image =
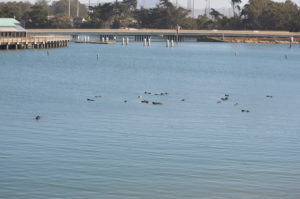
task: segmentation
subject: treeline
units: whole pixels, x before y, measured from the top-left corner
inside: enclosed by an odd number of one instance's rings
[[[71,0],[70,8],[70,12],[71,16],[69,18],[69,8],[68,6],[70,1],[66,0],[53,1],[53,2],[50,6],[47,0],[39,0],[33,4],[27,1],[21,2],[12,2],[0,3],[0,17],[9,18],[15,18],[20,21],[22,25],[26,28],[70,28],[74,26],[79,19],[86,18],[88,17],[88,11],[86,5],[82,4],[77,0]]]
[[[161,0],[154,8],[137,8],[137,0],[130,0],[116,1],[109,3],[101,3],[95,6],[90,6],[88,9],[84,4],[78,4],[78,0],[71,0],[71,17],[68,17],[68,0],[60,0],[49,6],[46,0],[40,0],[34,4],[26,2],[16,2],[0,3],[0,17],[14,17],[23,22],[29,28],[68,28],[72,27],[83,28],[118,28],[122,27],[143,28],[147,28],[174,29],[178,24],[184,29],[239,29],[262,30],[279,30],[300,31],[300,10],[298,6],[290,0],[283,2],[275,2],[271,0],[250,0],[241,8],[242,0],[226,0],[231,3],[233,12],[232,17],[225,16],[215,9],[211,9],[208,13],[200,15],[195,18],[191,17],[191,11],[181,7],[177,7],[168,0]]]

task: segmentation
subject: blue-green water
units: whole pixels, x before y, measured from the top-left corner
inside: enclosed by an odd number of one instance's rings
[[[163,43],[154,43],[152,47],[146,49],[139,43],[123,47],[119,45],[103,46],[98,45],[72,44],[69,48],[49,50],[50,57],[45,50],[0,51],[0,199],[58,199],[62,198],[83,199],[157,199],[201,198],[212,199],[296,199],[300,197],[300,46],[295,46],[290,50],[286,45],[230,44],[202,43],[184,43],[172,49],[167,49]],[[151,101],[164,102],[162,106],[140,103],[138,96]],[[167,96],[144,95],[144,90],[154,93],[169,92]],[[218,105],[217,101],[226,94],[230,94],[229,100]],[[87,100],[97,95],[103,96],[92,103]],[[42,116],[38,122],[34,119],[36,115]],[[242,113],[241,109],[250,110],[250,113]],[[274,98],[265,98],[270,94]]]

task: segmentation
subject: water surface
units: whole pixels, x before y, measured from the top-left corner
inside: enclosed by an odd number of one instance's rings
[[[183,43],[172,49],[165,48],[164,43],[155,43],[150,47],[143,47],[140,42],[124,47],[120,45],[99,45],[73,44],[68,48],[57,49],[43,50],[0,51],[0,198],[13,199],[41,199],[65,198],[80,199],[84,198],[95,199],[101,198],[112,199],[172,199],[176,198],[243,199],[261,198],[266,199],[295,199],[300,197],[300,122],[300,55],[300,46],[295,46],[290,50],[287,45],[196,43]],[[164,102],[163,106],[155,106],[151,104],[141,104],[138,96],[151,101]],[[154,93],[169,92],[167,96],[144,95],[144,90]],[[220,104],[216,103],[225,94],[230,94],[229,100]],[[94,102],[87,102],[86,98],[92,98],[97,95],[103,96]],[[35,121],[35,115],[41,115],[41,120]],[[250,113],[241,113],[241,109],[250,110]],[[274,98],[265,98],[270,94]],[[233,106],[237,102],[241,106]]]

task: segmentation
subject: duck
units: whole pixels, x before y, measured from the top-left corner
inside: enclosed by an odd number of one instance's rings
[[[141,102],[141,103],[145,103],[148,104],[150,102],[148,100],[144,100],[142,101]]]
[[[163,103],[161,102],[152,102],[153,105],[163,105]]]
[[[245,112],[249,113],[251,111],[247,110],[241,110],[241,112]]]
[[[38,114],[35,118],[35,120],[40,120],[41,118]]]
[[[222,101],[226,101],[230,98],[226,97],[225,98],[221,98]]]
[[[93,99],[87,98],[87,101],[96,101]]]

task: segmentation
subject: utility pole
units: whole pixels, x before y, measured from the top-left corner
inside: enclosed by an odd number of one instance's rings
[[[77,0],[77,19],[79,16],[79,7],[80,3],[79,0]]]
[[[69,5],[68,12],[69,18],[71,15],[71,9],[70,8],[71,4],[70,0],[69,0],[69,4],[68,7]]]
[[[193,18],[195,18],[195,0],[193,0],[193,6],[192,4],[193,9],[192,14]]]

